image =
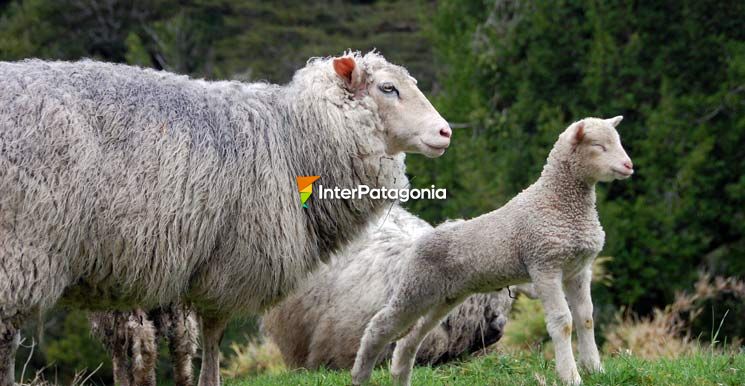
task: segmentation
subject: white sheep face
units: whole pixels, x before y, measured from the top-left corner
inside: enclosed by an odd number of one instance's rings
[[[418,88],[416,80],[394,65],[385,66],[374,70],[364,78],[353,58],[343,57],[334,59],[334,67],[337,73],[346,80],[356,95],[369,95],[375,102],[385,130],[387,153],[394,154],[401,152],[419,153],[432,158],[442,156],[450,143],[452,132],[446,120],[441,116]]]
[[[571,133],[572,142],[578,163],[578,167],[590,182],[606,182],[627,179],[634,173],[633,164],[623,147],[616,127],[624,117],[619,116],[609,119],[587,118],[574,124],[568,129]]]

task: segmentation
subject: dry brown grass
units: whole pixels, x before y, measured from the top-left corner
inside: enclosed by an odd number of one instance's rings
[[[253,376],[261,374],[278,374],[287,370],[283,360],[279,348],[271,341],[267,339],[265,340],[253,340],[244,345],[239,345],[235,343],[231,344],[233,354],[225,361],[225,365],[222,371],[223,376],[230,378]]]
[[[717,325],[714,326],[710,344],[705,345],[696,337],[692,336],[691,325],[703,312],[706,302],[727,293],[745,302],[745,282],[734,278],[714,277],[702,272],[694,286],[693,292],[679,292],[674,302],[663,309],[655,309],[651,316],[642,318],[626,312],[619,313],[616,324],[606,329],[604,351],[608,353],[630,353],[645,359],[668,358],[676,358],[682,355],[693,354],[709,349],[730,350],[740,346],[741,342],[730,342],[728,346],[717,345]],[[725,323],[724,319],[717,324]]]

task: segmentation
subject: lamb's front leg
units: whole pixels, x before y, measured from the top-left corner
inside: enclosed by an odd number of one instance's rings
[[[560,272],[540,272],[531,276],[536,292],[544,307],[546,318],[547,329],[552,339],[555,348],[556,366],[557,372],[561,380],[567,383],[577,385],[581,383],[581,379],[577,369],[572,350],[571,342],[572,324],[572,317],[564,294]]]
[[[593,308],[591,297],[591,268],[589,267],[575,277],[570,279],[565,282],[565,288],[568,302],[571,309],[578,338],[578,346],[579,362],[581,366],[590,371],[603,371],[594,335]]]
[[[198,386],[220,386],[219,346],[225,329],[227,325],[227,318],[211,318],[203,317],[201,321],[202,333],[202,345],[203,343],[201,369]]]
[[[459,301],[444,303],[435,307],[424,316],[418,320],[410,332],[405,336],[396,342],[396,346],[392,356],[391,373],[394,385],[407,386],[411,385],[411,374],[419,347],[428,334],[448,313],[455,306],[460,303],[460,298]]]

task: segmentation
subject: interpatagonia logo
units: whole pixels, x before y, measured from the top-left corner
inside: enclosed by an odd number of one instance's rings
[[[422,199],[447,199],[447,190],[443,188],[437,188],[434,184],[427,188],[396,188],[378,187],[372,188],[366,185],[358,185],[352,188],[341,188],[339,187],[329,188],[319,185],[316,199],[323,200],[377,199],[405,202],[411,199],[415,200]],[[321,177],[319,176],[296,176],[298,187],[303,208],[308,208],[307,202],[313,192],[313,183]]]
[[[321,177],[319,176],[296,176],[297,183],[301,201],[303,208],[308,208],[306,203],[312,193],[313,189],[313,183]]]

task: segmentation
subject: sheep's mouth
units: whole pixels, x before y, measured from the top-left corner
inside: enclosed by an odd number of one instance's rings
[[[431,145],[425,142],[426,141],[421,141],[422,144],[431,149],[438,151],[445,151],[449,146],[449,142],[444,145],[438,146]]]
[[[612,171],[621,176],[623,177],[621,178],[627,178],[633,175],[634,171],[633,170],[627,171],[625,171],[613,168]]]

